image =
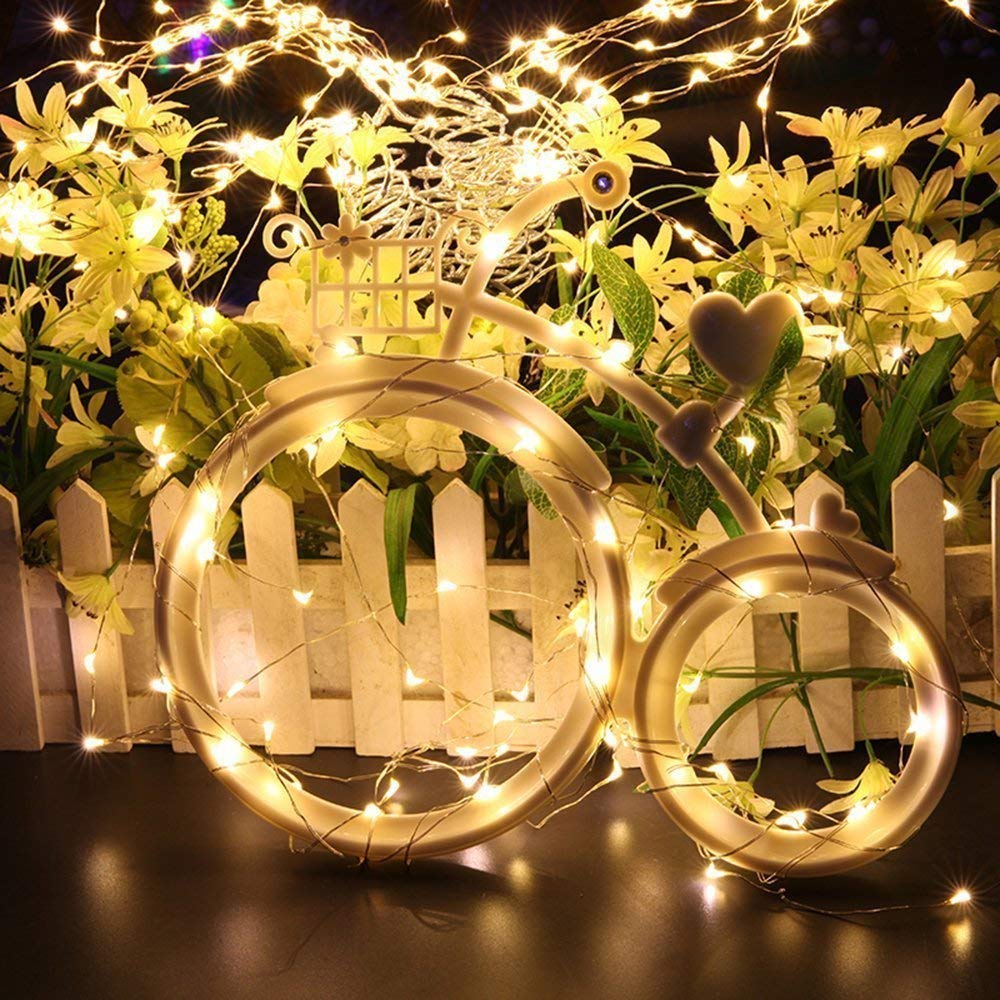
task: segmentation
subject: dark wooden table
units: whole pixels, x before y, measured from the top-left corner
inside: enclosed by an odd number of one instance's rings
[[[4,863],[0,965],[6,996],[13,998],[442,997],[852,997],[964,998],[996,996],[1000,973],[1000,739],[987,734],[967,739],[956,778],[936,815],[907,847],[876,864],[837,879],[789,884],[792,896],[828,909],[941,902],[961,883],[976,893],[973,906],[920,908],[841,918],[798,912],[737,877],[708,883],[698,854],[648,797],[632,792],[634,771],[538,831],[525,827],[454,858],[368,870],[324,854],[290,855],[281,835],[235,803],[196,760],[155,747],[96,758],[62,746],[36,754],[0,754],[1,855]],[[800,751],[774,754],[766,769],[775,786],[806,789],[820,772]],[[347,751],[322,751],[327,767],[351,766]]]

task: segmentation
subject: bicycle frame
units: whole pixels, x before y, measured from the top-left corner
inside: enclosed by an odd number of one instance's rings
[[[156,631],[159,654],[182,725],[201,757],[245,804],[290,833],[348,853],[377,860],[447,853],[500,834],[558,795],[584,768],[611,718],[633,729],[635,747],[652,790],[666,810],[696,839],[736,864],[767,872],[794,864],[800,874],[821,874],[859,865],[912,833],[938,800],[954,766],[959,729],[958,684],[946,648],[919,610],[892,583],[893,557],[821,526],[773,530],[742,483],[713,447],[722,428],[740,412],[747,387],[732,381],[715,406],[694,399],[676,408],[632,371],[549,321],[488,294],[487,286],[502,251],[535,217],[576,196],[598,211],[617,208],[628,195],[627,177],[617,165],[602,162],[575,176],[544,184],[518,201],[484,240],[462,284],[442,281],[436,258],[431,292],[450,313],[439,358],[381,354],[338,356],[337,339],[366,331],[343,326],[316,330],[333,340],[320,363],[267,386],[267,407],[220,445],[196,477],[165,543],[156,576]],[[255,756],[219,704],[201,650],[199,591],[207,563],[202,548],[244,485],[277,455],[334,423],[358,417],[381,419],[413,412],[469,430],[510,456],[541,482],[572,533],[593,588],[588,655],[607,667],[599,682],[586,663],[577,697],[550,741],[487,801],[474,798],[422,813],[396,815],[352,810],[286,784],[272,759]],[[931,720],[931,730],[917,739],[904,777],[862,821],[817,838],[807,831],[755,826],[721,805],[698,778],[683,752],[670,707],[691,641],[712,617],[766,593],[828,593],[869,617],[892,641],[907,643],[918,710]],[[595,373],[655,424],[657,440],[683,465],[702,469],[745,533],[685,564],[658,589],[663,611],[644,641],[631,635],[627,570],[617,539],[596,528],[609,521],[601,498],[611,485],[610,474],[575,431],[517,383],[459,361],[471,323],[476,316],[516,329],[529,339]],[[317,254],[326,244],[296,216],[276,216],[265,229],[265,243],[275,256],[291,256],[301,244],[273,239],[280,226],[293,225],[310,237],[316,326]],[[537,452],[519,445],[526,427],[539,439]],[[341,290],[350,317],[350,267],[346,265]],[[731,298],[711,292],[700,303]],[[229,745],[224,764],[219,765],[219,747]],[[358,239],[359,250],[378,243]]]

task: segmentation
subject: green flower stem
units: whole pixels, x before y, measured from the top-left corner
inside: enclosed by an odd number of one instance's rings
[[[821,758],[829,776],[833,777],[834,772],[825,747],[811,703],[805,681],[797,690],[796,694],[805,711],[817,745]],[[798,645],[798,619],[794,616],[779,615],[779,617],[789,643],[793,669],[796,674],[801,675],[802,671]]]

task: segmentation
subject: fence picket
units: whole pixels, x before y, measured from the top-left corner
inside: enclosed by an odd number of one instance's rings
[[[270,747],[274,753],[310,754],[315,748],[311,707],[310,676],[302,605],[294,597],[292,590],[301,591],[292,499],[270,483],[262,482],[243,499],[242,512],[257,664],[256,670],[273,663],[259,678],[262,717],[275,725]]]
[[[186,491],[182,483],[176,479],[171,479],[158,490],[150,505],[150,520],[153,546],[154,566],[159,563],[160,551],[183,501]],[[170,742],[175,752],[194,752],[184,732],[178,725],[171,728]],[[208,607],[209,582],[206,578],[203,588],[202,602],[202,621],[206,630],[210,629],[210,613]],[[211,664],[211,641],[206,644],[206,661]],[[164,720],[169,716],[164,706]]]
[[[828,670],[850,666],[849,610],[844,604],[830,598],[812,597],[801,600],[799,612],[799,648],[803,669]],[[808,686],[809,700],[823,744],[828,751],[851,750],[855,743],[851,679],[844,678],[824,681]],[[796,489],[794,510],[796,523],[808,524],[811,506],[821,495],[833,493],[843,499],[844,490],[823,473],[816,470]],[[819,746],[809,723],[804,721],[805,745],[810,754],[818,752]]]
[[[1,670],[3,697],[0,701],[0,750],[41,750],[45,742],[26,578],[21,556],[21,535],[17,499],[0,485],[0,628],[5,654]]]
[[[69,619],[80,723],[83,734],[115,739],[130,731],[126,680],[119,634],[101,627],[97,621],[82,614]],[[105,501],[94,489],[80,479],[66,490],[56,505],[56,518],[59,529],[61,557],[64,576],[106,573],[113,562],[112,548]],[[131,741],[121,740],[105,748],[118,752],[131,750]],[[84,662],[93,653],[93,677],[88,672]]]
[[[441,492],[433,505],[437,560],[415,560],[407,568],[411,609],[440,615],[443,686],[479,703],[444,727],[456,704],[428,697],[403,700],[404,656],[389,595],[384,542],[384,497],[366,484],[358,484],[340,503],[346,562],[297,560],[290,499],[272,486],[255,489],[243,504],[249,563],[245,574],[214,566],[206,582],[203,620],[211,633],[208,598],[221,613],[216,648],[255,641],[258,662],[284,661],[262,679],[260,697],[248,694],[229,706],[241,714],[240,731],[250,741],[260,739],[259,720],[275,720],[275,752],[310,752],[314,745],[355,745],[361,754],[389,755],[404,744],[445,737],[450,746],[488,741],[500,664],[490,662],[488,611],[531,609],[533,670],[527,699],[499,703],[523,724],[491,737],[527,747],[548,734],[548,726],[527,725],[530,720],[559,718],[577,689],[580,670],[574,638],[556,641],[579,594],[575,549],[566,526],[529,508],[530,563],[487,562],[482,502],[459,481]],[[8,654],[0,667],[6,700],[0,706],[0,746],[40,747],[44,741],[74,741],[80,736],[76,700],[88,734],[116,735],[166,719],[162,703],[143,690],[127,695],[125,666],[134,680],[148,674],[148,661],[124,663],[140,655],[141,643],[122,643],[117,635],[103,635],[95,660],[98,717],[90,724],[91,680],[82,665],[96,638],[96,622],[81,616],[70,621],[67,655],[77,674],[77,690],[37,693],[31,648],[31,611],[61,609],[63,597],[48,570],[24,568],[17,550],[16,502],[0,490],[0,623]],[[939,629],[965,606],[991,598],[995,610],[1000,600],[1000,473],[992,480],[992,544],[944,549],[942,485],[927,469],[913,465],[893,484],[894,538],[903,580]],[[867,630],[851,637],[852,618],[832,600],[767,598],[754,607],[757,624],[740,609],[707,629],[690,654],[693,667],[724,646],[711,665],[755,665],[759,656],[783,655],[772,614],[798,612],[801,659],[807,667],[847,665],[852,641],[870,644]],[[57,511],[66,574],[103,573],[113,560],[105,503],[90,487],[78,482],[64,494]],[[351,679],[323,695],[311,691],[308,661],[301,649],[289,659],[282,655],[305,640],[303,612],[290,591],[315,589],[309,608],[322,613],[342,609],[349,624],[343,633]],[[834,751],[852,746],[859,711],[848,681],[834,680],[813,686],[812,700],[826,747]],[[725,727],[710,747],[718,757],[743,758],[757,754],[760,730],[776,703],[764,698]],[[881,739],[909,723],[908,706],[897,712],[898,691],[870,691],[863,711],[869,734]],[[753,685],[753,680],[712,678],[691,711],[696,730]],[[153,567],[140,562],[116,574],[123,610],[153,607]],[[155,560],[186,490],[173,480],[154,497],[151,516]],[[803,713],[789,709],[769,729],[768,745],[816,748]],[[797,519],[803,521],[817,496],[840,488],[815,473],[795,493]],[[974,693],[1000,699],[1000,686],[992,676],[967,672],[964,683]],[[971,711],[971,729],[1000,731],[1000,712]],[[1000,614],[993,614],[994,661],[1000,676]],[[715,517],[707,516],[698,528],[721,541],[724,535]],[[460,586],[437,594],[435,586],[446,579]],[[182,734],[174,734],[174,749],[190,749]],[[252,615],[255,634],[252,641],[246,623]],[[618,758],[629,767],[627,751]]]
[[[893,550],[899,562],[899,576],[908,586],[912,597],[942,636],[946,636],[946,585],[943,504],[943,486],[940,479],[924,466],[914,462],[892,483]],[[897,703],[898,709],[897,728],[901,741],[912,742],[912,737],[906,733],[910,720],[911,701],[908,687],[899,688]]]
[[[391,755],[403,746],[402,682],[403,666],[399,643],[398,623],[391,604],[384,537],[385,497],[363,479],[342,496],[338,506],[342,537],[345,616],[348,658],[350,668],[356,751],[362,755]]]
[[[438,588],[438,604],[441,640],[446,736],[451,752],[458,744],[486,749],[493,745],[494,684],[490,650],[489,610],[487,605],[484,507],[482,498],[460,480],[455,480],[435,497],[432,508]]]
[[[558,640],[557,635],[566,627],[569,610],[577,600],[578,573],[576,549],[570,532],[561,518],[547,519],[530,503],[528,512],[532,639],[534,674],[533,682],[535,710],[539,717],[562,717],[575,695],[582,674],[576,640]]]

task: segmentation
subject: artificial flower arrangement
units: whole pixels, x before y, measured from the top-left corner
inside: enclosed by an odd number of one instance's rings
[[[534,251],[546,280],[522,288],[511,275],[510,297],[602,347],[622,337],[631,347],[626,362],[675,403],[725,390],[689,346],[685,319],[698,296],[720,287],[747,303],[769,288],[791,292],[802,303],[802,320],[785,328],[771,368],[719,445],[724,458],[775,519],[786,516],[795,484],[819,467],[843,485],[868,537],[886,546],[890,537],[889,491],[894,478],[915,458],[945,478],[963,541],[985,539],[987,472],[1000,463],[999,232],[987,221],[1000,184],[1000,133],[987,131],[997,94],[978,98],[967,81],[939,117],[885,122],[878,108],[828,109],[819,119],[786,113],[788,130],[803,138],[803,153],[775,163],[756,155],[746,124],[733,151],[709,138],[715,172],[701,185],[678,170],[676,183],[651,189],[626,209],[582,226],[550,219]],[[0,120],[11,147],[0,191],[0,253],[4,270],[0,338],[0,481],[18,496],[32,561],[57,565],[51,511],[63,488],[80,475],[105,497],[122,554],[148,551],[148,509],[154,493],[173,477],[185,483],[228,432],[259,405],[267,382],[315,362],[318,341],[310,317],[310,251],[305,247],[271,268],[243,312],[216,307],[249,237],[227,232],[227,198],[252,188],[266,197],[265,213],[289,204],[324,229],[324,237],[354,239],[393,229],[371,192],[396,183],[412,137],[408,130],[365,114],[291,120],[278,138],[222,141],[219,120],[190,121],[183,104],[151,96],[139,75],[99,82],[101,102],[82,119],[60,83],[41,96],[23,82],[16,87],[17,115]],[[445,425],[414,417],[346,422],[319,443],[281,456],[263,474],[297,501],[302,555],[326,554],[336,533],[310,516],[310,496],[361,476],[394,499],[385,531],[430,547],[428,497],[461,475],[485,500],[496,558],[524,556],[529,503],[547,512],[545,494],[507,459]],[[658,447],[648,422],[567,357],[539,353],[511,331],[479,321],[462,355],[486,370],[518,379],[585,436],[615,476],[614,517],[630,546],[633,586],[646,595],[699,541],[699,520],[710,509],[726,528],[733,520],[699,471],[683,469]],[[563,150],[574,156],[611,159],[629,172],[671,165],[652,118],[627,117],[613,94],[560,105]],[[100,616],[111,629],[130,629],[116,598],[109,574],[63,579],[72,609]],[[358,337],[357,350],[436,354],[441,331],[418,337]],[[324,279],[364,281],[369,261],[362,252],[322,259]],[[550,148],[532,152],[521,181],[558,176],[568,163]],[[235,166],[207,174],[194,152],[206,145],[230,153]],[[403,581],[405,546],[392,545],[389,573]],[[672,215],[680,205],[711,220],[695,229]],[[239,514],[228,517],[225,544],[239,554]],[[391,292],[380,306],[390,314],[403,306]]]

